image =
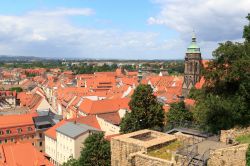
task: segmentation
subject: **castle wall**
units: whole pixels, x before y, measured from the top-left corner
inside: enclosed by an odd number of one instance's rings
[[[245,166],[246,164],[246,152],[248,148],[248,144],[240,144],[240,145],[228,147],[229,148],[218,149],[210,153],[210,158],[208,161],[208,166]]]

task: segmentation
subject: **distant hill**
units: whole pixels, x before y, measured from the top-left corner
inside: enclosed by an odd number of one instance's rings
[[[14,56],[4,55],[0,55],[0,62],[7,61],[40,61],[45,60],[45,58],[30,56]]]

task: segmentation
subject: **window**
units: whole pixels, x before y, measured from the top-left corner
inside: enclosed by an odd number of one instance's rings
[[[5,134],[4,133],[1,129],[0,134],[1,135]]]
[[[9,142],[7,141],[9,140],[5,139],[5,143]]]
[[[32,127],[28,127],[28,131],[32,131],[33,130]]]
[[[40,142],[39,145],[42,146],[42,142]]]
[[[6,130],[6,134],[11,134],[11,131],[10,130]]]
[[[42,136],[42,133],[39,133],[39,137],[42,138],[43,134]]]
[[[22,128],[18,128],[17,130],[19,134],[20,133],[22,132]]]
[[[0,144],[2,144],[2,140],[0,140]]]
[[[11,138],[11,142],[14,142],[14,138]]]

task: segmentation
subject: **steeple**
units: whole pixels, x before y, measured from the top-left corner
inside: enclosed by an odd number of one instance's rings
[[[143,65],[139,64],[138,77],[138,82],[141,83],[142,77],[142,66]]]
[[[196,42],[196,36],[194,30],[192,36],[192,41],[190,45],[187,49],[187,53],[200,53],[200,49]]]
[[[182,93],[184,97],[187,97],[191,88],[194,87],[197,82],[199,82],[201,74],[201,54],[200,49],[196,42],[196,37],[194,31],[192,35],[192,40],[190,45],[187,49],[186,55],[185,58],[185,64],[184,75],[184,79],[182,89]]]

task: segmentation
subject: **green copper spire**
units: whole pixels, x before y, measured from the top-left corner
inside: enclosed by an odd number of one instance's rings
[[[192,41],[190,45],[187,49],[187,53],[200,53],[200,49],[196,42],[196,37],[194,32],[193,31],[192,40]]]

